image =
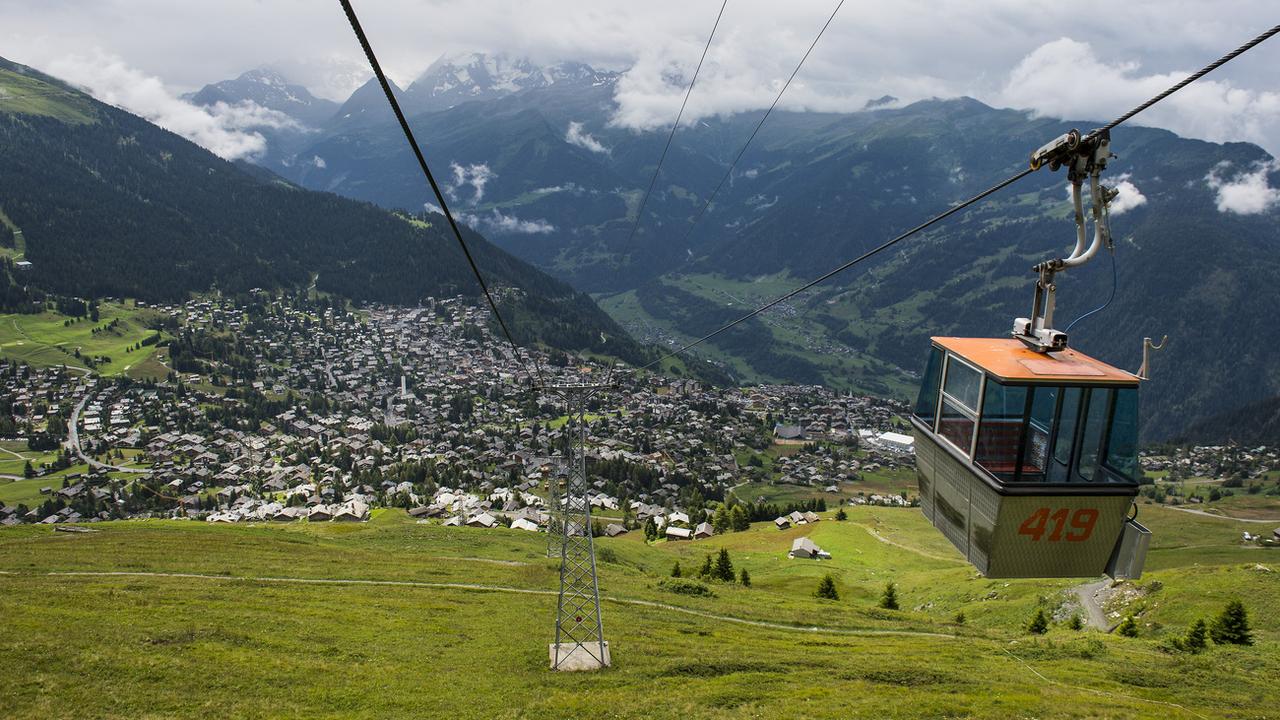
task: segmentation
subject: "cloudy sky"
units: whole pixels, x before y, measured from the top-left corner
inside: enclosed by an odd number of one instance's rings
[[[1190,1],[897,0],[891,3],[847,0],[783,104],[792,109],[854,110],[887,93],[903,100],[970,95],[990,104],[1085,120],[1107,120],[1280,20],[1275,0]],[[208,146],[226,144],[232,155],[253,152],[236,132],[247,123],[287,122],[279,117],[191,114],[176,95],[266,64],[325,97],[341,99],[370,75],[338,3],[321,0],[220,0],[208,4],[159,0],[0,0],[0,54],[89,87],[99,96],[151,117],[175,117],[168,126]],[[356,7],[387,70],[403,86],[443,53],[504,52],[542,62],[578,60],[613,69],[632,68],[620,86],[618,124],[647,129],[670,123],[683,94],[679,79],[693,68],[720,5],[720,0],[575,1],[571,0],[356,0]],[[835,5],[837,0],[730,0],[686,118],[766,107]],[[1143,116],[1138,121],[1207,140],[1251,140],[1280,156],[1280,37],[1268,43]]]

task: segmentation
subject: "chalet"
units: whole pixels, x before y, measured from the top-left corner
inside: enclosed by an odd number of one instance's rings
[[[536,523],[524,518],[517,518],[511,523],[511,528],[517,530],[522,530],[530,532],[539,532],[539,527]]]
[[[786,516],[782,516],[775,519],[774,522],[777,529],[782,530],[788,529],[791,525],[789,518]]]
[[[775,437],[784,440],[796,440],[804,438],[804,429],[799,425],[776,424],[774,430]]]
[[[712,526],[709,522],[703,522],[696,526],[693,535],[695,539],[703,539],[711,537],[714,535],[714,530]]]
[[[668,526],[665,531],[665,535],[668,540],[688,540],[692,538],[694,532],[686,528],[673,527]]]
[[[499,524],[495,518],[487,512],[482,513],[469,519],[465,524],[470,527],[476,527],[493,528]]]
[[[353,500],[346,503],[337,510],[333,515],[332,520],[336,521],[357,522],[368,521],[370,510],[368,505],[364,502],[360,500]]]
[[[790,558],[816,559],[830,559],[831,555],[817,546],[813,541],[806,537],[794,539],[789,555]]]
[[[605,534],[610,537],[616,537],[623,534],[625,534],[629,531],[623,526],[616,523],[611,523],[605,527]]]

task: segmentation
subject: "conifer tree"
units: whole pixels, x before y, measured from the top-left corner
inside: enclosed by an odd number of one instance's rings
[[[953,619],[954,623],[961,625],[965,624],[966,620],[966,616],[962,609],[956,613]]]
[[[731,526],[729,511],[722,504],[715,512],[713,516],[712,524],[715,534],[723,534],[729,531]]]
[[[1080,631],[1083,627],[1083,623],[1080,616],[1074,613],[1068,622],[1068,628],[1074,631]]]
[[[833,518],[837,521],[843,521],[847,520],[848,515],[845,509],[842,507],[840,507]]]
[[[698,578],[705,578],[713,576],[713,561],[711,555],[707,554],[705,557],[704,562],[698,572]]]
[[[879,602],[879,607],[883,609],[898,610],[899,606],[895,584],[889,581],[886,585]]]
[[[1028,626],[1028,631],[1033,634],[1044,634],[1048,628],[1048,619],[1043,609],[1038,609],[1035,615]]]
[[[652,517],[649,517],[644,526],[644,534],[647,541],[651,542],[656,540],[658,535],[656,523]]]
[[[1203,651],[1207,645],[1207,639],[1208,629],[1206,621],[1200,617],[1191,627],[1182,642],[1182,649],[1192,653],[1198,653]]]
[[[671,571],[671,577],[676,578],[682,577],[682,569],[679,561],[676,561]]]
[[[751,587],[751,581],[750,576],[745,567],[740,572],[740,583],[745,587]]]
[[[714,570],[715,577],[723,581],[731,583],[735,581],[735,574],[728,550],[722,547],[716,560]]]
[[[815,593],[815,597],[823,599],[835,600],[839,600],[839,594],[835,584],[833,576],[827,573],[821,581]]]
[[[1231,600],[1222,612],[1214,621],[1209,630],[1210,636],[1216,644],[1227,644],[1250,645],[1254,643],[1247,617],[1247,611],[1240,600]]]

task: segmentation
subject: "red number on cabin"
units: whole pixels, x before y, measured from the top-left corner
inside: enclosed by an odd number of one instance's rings
[[[1039,541],[1044,533],[1046,521],[1049,515],[1049,510],[1046,508],[1040,508],[1034,512],[1031,516],[1024,520],[1019,529],[1019,534],[1027,535],[1031,536],[1033,541]]]
[[[1063,508],[1052,513],[1050,518],[1055,523],[1053,531],[1048,540],[1052,542],[1056,542],[1060,540],[1065,525],[1069,514],[1069,509]]]
[[[1071,542],[1081,542],[1087,540],[1091,535],[1099,515],[1098,510],[1094,509],[1082,509],[1076,511],[1071,520],[1071,527],[1081,532],[1077,533],[1072,531],[1067,534],[1066,539]]]
[[[1046,539],[1049,542],[1057,542],[1063,539],[1063,532],[1068,524],[1073,529],[1065,534],[1065,539],[1069,542],[1084,542],[1090,537],[1098,519],[1099,513],[1097,509],[1079,509],[1072,514],[1068,508],[1057,509],[1051,513],[1050,508],[1039,508],[1022,522],[1018,530],[1019,534],[1030,536],[1033,542],[1040,541],[1048,529],[1051,520],[1054,526]]]

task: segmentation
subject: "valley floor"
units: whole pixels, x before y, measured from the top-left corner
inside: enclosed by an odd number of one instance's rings
[[[545,668],[555,603],[557,563],[546,558],[546,537],[513,531],[417,525],[399,510],[380,511],[369,524],[214,525],[176,520],[97,523],[94,533],[66,533],[29,525],[0,531],[0,654],[7,659],[0,694],[5,717],[527,717],[531,718],[928,717],[1269,717],[1280,700],[1280,585],[1273,551],[1240,547],[1238,523],[1156,508],[1143,512],[1156,537],[1146,577],[1115,594],[1130,603],[1107,611],[1137,614],[1142,636],[1132,640],[1093,630],[1071,631],[1059,620],[1044,637],[1022,630],[1037,608],[1069,614],[1076,581],[996,581],[979,577],[913,509],[851,508],[849,520],[776,531],[770,524],[700,542],[645,544],[639,533],[598,541],[605,627],[616,667],[596,674],[555,674]],[[1203,655],[1170,654],[1159,645],[1233,596],[1245,601],[1259,642],[1253,647],[1212,647]],[[677,560],[688,570],[722,547],[753,576],[752,588],[711,582],[714,598],[670,594],[658,584]],[[835,557],[823,563],[785,559],[793,538],[808,536]],[[879,610],[875,601],[889,579],[899,586],[902,611]],[[826,572],[835,575],[840,601],[816,600],[811,593]]]

